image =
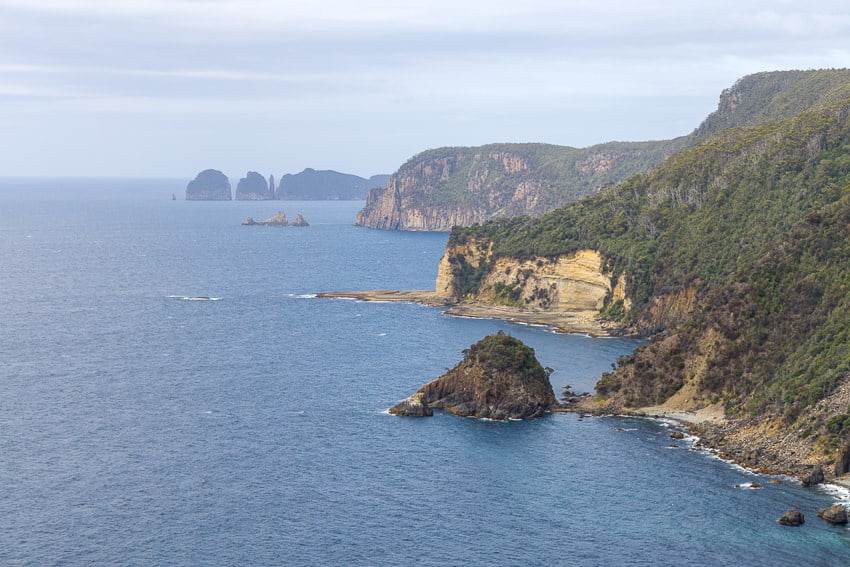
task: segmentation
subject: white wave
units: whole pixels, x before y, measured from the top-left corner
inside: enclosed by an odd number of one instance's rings
[[[385,336],[388,334],[386,333],[380,333],[376,336]]]
[[[284,297],[299,299],[309,299],[316,298],[318,294],[297,294],[287,293],[289,294],[284,294]]]
[[[748,482],[733,486],[735,488],[747,490],[757,490],[765,488],[759,484],[755,482]]]
[[[819,488],[835,499],[840,503],[846,505],[850,505],[850,488],[842,485],[830,483],[825,483],[819,486]]]
[[[223,299],[219,297],[199,296],[191,296],[173,295],[169,295],[165,297],[167,298],[178,299],[188,301],[219,301]]]

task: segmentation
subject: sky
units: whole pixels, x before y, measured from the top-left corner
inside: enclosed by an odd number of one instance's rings
[[[311,167],[367,176],[393,172],[407,159],[428,148],[506,142],[540,142],[581,147],[609,141],[665,139],[689,133],[716,107],[720,92],[745,75],[761,71],[850,67],[850,2],[842,1],[550,0],[306,0],[0,0],[0,176],[158,177],[191,178],[201,170],[214,167],[236,180],[250,170],[277,176]]]

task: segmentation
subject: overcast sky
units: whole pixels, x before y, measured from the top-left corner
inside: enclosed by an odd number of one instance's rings
[[[664,139],[688,133],[715,107],[720,92],[744,75],[760,71],[850,66],[850,2],[842,1],[548,0],[298,0],[0,0],[0,176],[103,176],[192,178],[201,169],[217,168],[237,180],[249,169],[276,176],[310,167],[368,175],[393,172],[409,157],[431,147],[508,142],[544,142],[581,147],[612,140]]]

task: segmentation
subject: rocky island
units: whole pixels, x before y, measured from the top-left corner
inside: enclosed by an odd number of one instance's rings
[[[199,173],[196,178],[188,183],[186,190],[186,200],[232,200],[231,187],[228,177],[220,171],[212,169],[207,169]]]
[[[254,217],[248,217],[242,223],[243,226],[280,226],[303,227],[311,226],[309,224],[300,213],[296,215],[296,218],[290,223],[286,215],[283,211],[278,211],[277,214],[263,221],[257,221],[252,218]]]
[[[517,339],[501,332],[488,336],[464,351],[464,359],[448,372],[424,386],[417,392],[389,410],[392,414],[402,416],[430,416],[433,412],[432,408],[441,408],[460,416],[468,416],[498,420],[532,418],[541,416],[549,412],[558,405],[549,380],[549,370],[542,367],[535,356],[534,350]]]
[[[269,200],[274,199],[274,184],[273,177],[268,181],[260,174],[256,172],[250,171],[246,173],[246,177],[241,179],[237,185],[236,196],[236,200]]]

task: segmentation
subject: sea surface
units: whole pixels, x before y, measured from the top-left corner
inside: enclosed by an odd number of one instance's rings
[[[458,362],[465,347],[501,329],[532,346],[544,366],[554,367],[553,386],[589,390],[611,363],[640,343],[629,339],[593,339],[498,321],[450,317],[429,306],[314,298],[316,292],[381,288],[427,289],[432,287],[446,234],[373,231],[352,226],[361,202],[189,202],[182,200],[185,181],[3,179],[0,188],[0,565],[475,565],[671,565],[850,565],[850,531],[818,520],[817,511],[845,495],[822,488],[806,489],[785,478],[777,485],[680,442],[671,449],[671,424],[643,419],[555,414],[538,420],[497,422],[440,414],[424,419],[390,417],[385,410]],[[281,210],[307,218],[310,228],[242,227],[244,217],[266,218]],[[778,517],[794,506],[804,512],[808,523],[796,529],[777,525]],[[760,491],[734,487],[755,481],[765,486]]]

